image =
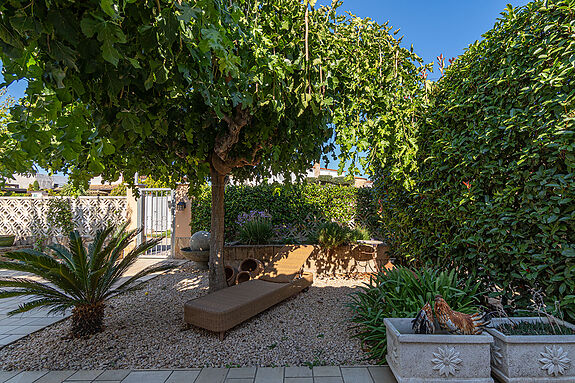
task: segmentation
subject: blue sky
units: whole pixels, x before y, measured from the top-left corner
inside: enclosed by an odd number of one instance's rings
[[[349,11],[361,17],[369,17],[382,24],[387,21],[395,28],[400,28],[401,32],[397,36],[404,36],[402,42],[406,48],[413,44],[415,52],[423,59],[425,63],[435,62],[438,55],[443,54],[447,62],[448,58],[460,56],[468,45],[481,38],[482,34],[492,28],[497,18],[509,2],[513,7],[524,5],[529,2],[525,0],[441,0],[437,1],[429,0],[345,0],[340,11]],[[10,86],[9,93],[16,98],[20,97],[24,94],[25,84],[21,83]],[[440,76],[437,70],[428,77],[434,81]],[[331,167],[338,167],[338,161],[332,161],[326,166]],[[331,0],[319,0],[318,4],[327,4]]]

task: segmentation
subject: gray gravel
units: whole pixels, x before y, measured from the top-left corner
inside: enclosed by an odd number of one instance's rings
[[[287,300],[229,331],[224,341],[220,342],[217,335],[197,328],[187,328],[183,321],[183,305],[187,300],[207,293],[208,277],[206,271],[199,271],[187,265],[142,284],[140,289],[114,298],[108,304],[105,331],[88,339],[72,339],[67,336],[69,320],[58,323],[0,350],[0,369],[65,369],[168,368],[252,366],[346,365],[366,364],[366,355],[361,349],[359,340],[350,337],[353,332],[349,328],[349,313],[345,305],[349,295],[362,281],[344,278],[316,278],[310,290]]]

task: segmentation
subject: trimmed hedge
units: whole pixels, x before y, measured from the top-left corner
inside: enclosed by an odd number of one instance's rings
[[[272,217],[273,226],[285,225],[297,227],[307,222],[307,217],[314,217],[316,222],[334,221],[347,226],[352,219],[357,223],[370,229],[373,235],[377,236],[379,229],[378,218],[374,201],[372,189],[347,186],[310,184],[305,183],[292,185],[268,184],[253,186],[227,186],[225,193],[225,214],[226,236],[229,240],[237,233],[238,227],[236,221],[239,214],[253,210],[267,211]],[[192,201],[192,217],[191,222],[192,232],[200,230],[210,230],[211,198],[210,189],[206,187],[202,189],[198,196]]]
[[[443,267],[455,267],[463,274],[474,274],[487,286],[497,288],[505,298],[503,302],[526,308],[534,290],[542,290],[551,309],[557,300],[571,320],[575,320],[575,41],[575,0],[564,1],[535,1],[517,9],[509,7],[493,28],[454,62],[436,84],[426,118],[417,131],[418,153],[407,183],[405,178],[392,178],[385,165],[377,169],[376,183],[383,208],[383,220],[391,237],[394,251],[417,262]]]

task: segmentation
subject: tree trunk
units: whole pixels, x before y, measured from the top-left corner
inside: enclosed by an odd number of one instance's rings
[[[72,309],[72,323],[71,332],[73,337],[81,337],[93,335],[103,330],[104,311],[106,306],[101,302],[97,304],[77,306]]]
[[[227,287],[224,268],[224,226],[225,206],[224,208],[225,174],[219,173],[212,165],[210,170],[211,178],[212,197],[211,210],[211,221],[210,244],[209,269],[209,291],[213,292],[223,288]]]

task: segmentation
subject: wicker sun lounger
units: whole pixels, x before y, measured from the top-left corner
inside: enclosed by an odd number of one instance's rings
[[[219,333],[220,339],[224,338],[226,331],[271,307],[311,286],[313,282],[313,274],[309,273],[298,274],[311,253],[310,249],[303,248],[285,253],[280,252],[265,270],[262,277],[223,289],[199,298],[188,301],[184,306],[184,320],[190,324],[211,331]]]

